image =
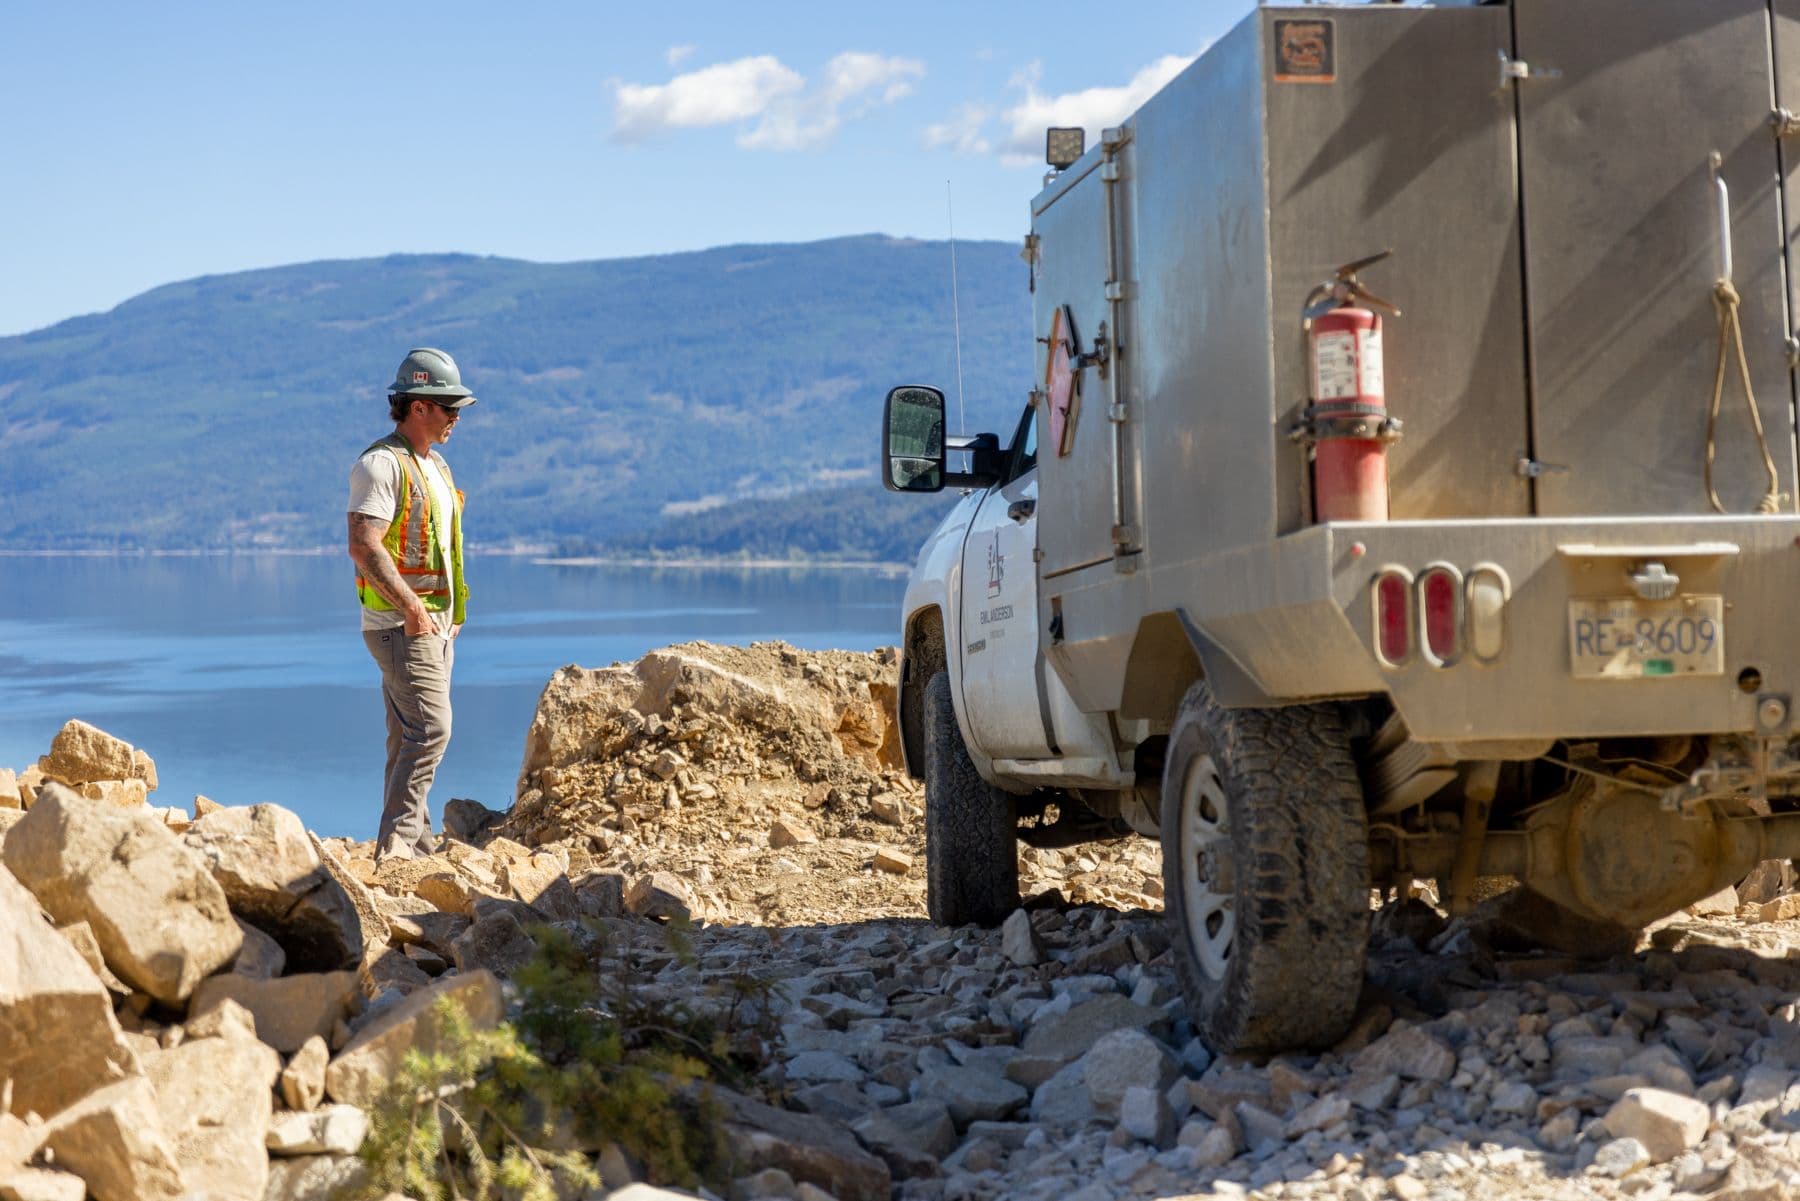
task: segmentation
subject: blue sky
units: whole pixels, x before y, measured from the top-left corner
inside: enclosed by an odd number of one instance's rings
[[[948,182],[958,238],[1019,238],[1040,176],[1043,125],[1108,125],[1250,10],[1250,0],[1140,0],[1126,7],[1060,0],[1024,3],[566,3],[146,4],[18,1],[0,11],[0,269],[0,335],[111,307],[152,286],[193,276],[317,259],[447,250],[556,261],[652,254],[740,242],[795,241],[867,232],[944,237]]]

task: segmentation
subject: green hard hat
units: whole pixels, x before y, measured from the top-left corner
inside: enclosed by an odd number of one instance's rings
[[[389,389],[390,395],[406,395],[432,398],[447,407],[458,408],[474,403],[477,398],[461,383],[460,372],[453,358],[441,349],[428,348],[413,348],[398,367],[394,384]],[[452,401],[445,401],[439,398],[457,398]]]

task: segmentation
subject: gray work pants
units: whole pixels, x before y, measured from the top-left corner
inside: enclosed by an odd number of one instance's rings
[[[425,854],[432,850],[428,792],[449,741],[451,732],[450,681],[455,642],[433,633],[408,637],[401,628],[363,631],[364,640],[381,671],[387,733],[382,812],[376,842],[377,856]]]

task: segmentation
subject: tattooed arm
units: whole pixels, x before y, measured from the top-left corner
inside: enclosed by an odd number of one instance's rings
[[[404,614],[404,632],[410,636],[430,632],[435,628],[429,613],[417,595],[405,583],[382,541],[391,523],[366,514],[351,512],[348,516],[348,553],[362,575],[382,597]]]

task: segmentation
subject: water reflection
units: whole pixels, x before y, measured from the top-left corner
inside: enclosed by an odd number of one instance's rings
[[[383,733],[376,673],[357,634],[357,610],[348,570],[337,555],[264,557],[98,558],[7,557],[7,587],[0,591],[0,767],[22,768],[44,751],[63,720],[80,716],[146,749],[157,761],[162,788],[153,801],[187,806],[198,792],[230,805],[272,800],[294,809],[319,831],[367,836],[373,829]],[[471,562],[471,622],[456,654],[456,734],[433,791],[434,811],[453,795],[506,805],[538,693],[551,673],[568,662],[596,666],[634,659],[651,647],[696,639],[729,642],[782,639],[810,648],[868,649],[895,641],[903,579],[869,572],[595,567],[482,557]]]

